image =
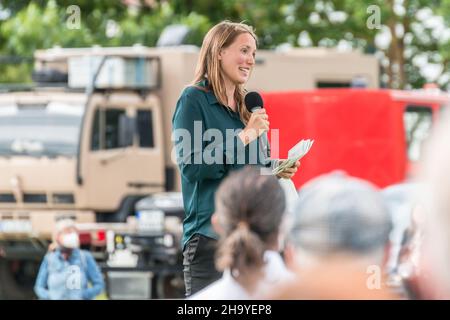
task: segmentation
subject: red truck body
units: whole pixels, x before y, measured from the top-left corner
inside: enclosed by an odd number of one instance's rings
[[[433,124],[438,118],[441,110],[450,104],[450,95],[441,93],[421,91],[372,90],[360,89],[318,89],[312,91],[266,92],[262,94],[266,110],[269,115],[270,128],[279,130],[279,155],[275,154],[277,150],[273,133],[269,132],[272,148],[272,157],[286,158],[289,149],[302,139],[314,139],[315,141],[310,151],[301,161],[300,171],[293,179],[297,188],[313,177],[335,170],[344,170],[350,175],[362,178],[382,187],[403,181],[414,173],[416,162],[408,157],[408,143],[407,134],[408,130],[405,117],[407,113],[416,113],[420,116],[428,117]]]

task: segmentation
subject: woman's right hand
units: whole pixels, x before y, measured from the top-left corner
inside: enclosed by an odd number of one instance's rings
[[[247,125],[239,135],[244,145],[246,145],[260,136],[266,131],[269,130],[269,125],[268,116],[264,108],[257,110],[252,113]]]

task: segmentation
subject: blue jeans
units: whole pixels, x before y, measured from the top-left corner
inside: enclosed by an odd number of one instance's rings
[[[186,297],[191,296],[215,281],[221,278],[222,274],[215,269],[215,253],[218,241],[214,239],[206,237],[200,234],[195,234],[187,243],[183,251],[183,265],[184,279],[186,291]]]

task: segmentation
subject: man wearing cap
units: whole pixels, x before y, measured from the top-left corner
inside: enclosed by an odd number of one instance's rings
[[[79,238],[75,224],[72,219],[64,219],[57,222],[54,237],[56,248],[48,252],[45,256],[40,268],[35,285],[35,292],[39,299],[62,300],[87,300],[92,299],[100,293],[104,287],[104,283],[102,275],[92,255],[87,251],[79,249]],[[88,287],[89,281],[93,286]]]
[[[309,182],[301,189],[291,217],[291,229],[288,236],[289,245],[285,255],[287,264],[298,274],[298,281],[290,284],[271,298],[280,299],[393,299],[399,297],[385,286],[384,269],[391,228],[391,220],[383,199],[377,188],[366,181],[348,176],[342,172],[335,172],[317,178]]]

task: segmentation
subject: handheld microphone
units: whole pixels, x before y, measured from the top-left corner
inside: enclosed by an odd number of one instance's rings
[[[258,92],[252,91],[246,94],[244,99],[245,105],[248,111],[252,113],[260,109],[264,108],[264,104],[263,100],[261,96]],[[261,139],[261,143],[264,155],[268,158],[270,158],[270,146],[268,142],[267,131],[266,131],[262,134]]]
[[[258,92],[252,91],[253,92],[248,92],[245,96],[244,100],[246,107],[249,111],[253,113],[255,111],[264,107],[264,103],[262,98],[260,94]]]

